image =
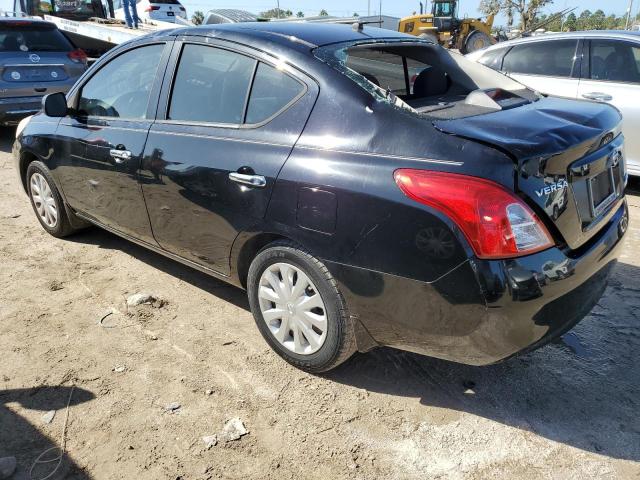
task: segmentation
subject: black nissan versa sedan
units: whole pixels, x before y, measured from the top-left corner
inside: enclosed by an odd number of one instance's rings
[[[20,124],[14,148],[17,170],[41,225],[54,236],[63,237],[91,223],[245,289],[258,327],[270,346],[292,365],[315,372],[335,367],[355,352],[387,345],[468,364],[485,365],[545,344],[577,323],[598,302],[617,257],[629,221],[624,191],[626,177],[620,113],[609,105],[543,97],[503,75],[425,40],[390,31],[354,25],[248,23],[168,30],[124,44],[107,54],[77,82],[68,95],[52,94],[43,101],[43,112]]]

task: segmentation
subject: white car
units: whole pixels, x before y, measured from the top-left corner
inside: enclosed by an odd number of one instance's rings
[[[625,136],[627,167],[630,175],[640,176],[640,69],[640,32],[624,31],[583,31],[524,38],[496,44],[485,49],[471,53],[467,57],[504,73],[527,86],[544,94],[564,97],[606,102],[618,108],[623,116],[623,132]]]
[[[137,13],[139,18],[143,21],[162,21],[172,23],[176,23],[176,17],[186,20],[187,16],[185,7],[177,0],[137,0]],[[116,19],[125,20],[125,18],[122,0],[114,0],[114,13]]]

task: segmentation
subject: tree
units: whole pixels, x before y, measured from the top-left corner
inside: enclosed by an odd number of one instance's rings
[[[590,30],[590,20],[593,13],[588,9],[582,11],[577,20],[576,26],[576,30],[580,31],[585,30]]]
[[[356,12],[354,12],[352,16],[355,17],[359,17],[359,14]]]
[[[606,28],[606,17],[604,12],[600,8],[597,11],[593,13],[590,19],[590,28],[597,30],[602,30]]]
[[[289,9],[285,10],[276,8],[271,9],[260,13],[260,17],[265,18],[284,18],[293,16],[293,12]]]
[[[613,30],[618,28],[618,19],[615,14],[611,14],[606,18],[605,22],[605,26],[604,28],[608,30]]]
[[[567,31],[576,31],[577,27],[577,19],[576,15],[572,12],[567,15],[567,16],[564,23],[564,30]]]
[[[191,18],[191,22],[195,25],[201,25],[204,21],[204,16],[203,12],[198,10],[194,12]]]
[[[502,0],[481,0],[478,9],[482,14],[487,16],[492,14],[495,15],[499,13],[503,9]]]
[[[323,9],[319,12],[319,16],[327,16],[329,15],[327,11],[324,9]]]
[[[302,11],[298,11],[296,15],[297,18],[302,18],[304,17],[304,13]]]
[[[513,22],[513,13],[520,15],[520,29],[524,31],[530,28],[535,22],[536,17],[538,16],[541,9],[547,5],[553,3],[553,0],[481,0],[480,9],[485,15],[495,14],[501,11],[507,15],[509,29]]]

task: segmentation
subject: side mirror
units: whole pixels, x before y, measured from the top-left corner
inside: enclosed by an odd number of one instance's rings
[[[62,117],[66,116],[68,111],[66,98],[64,93],[59,92],[50,94],[43,97],[42,102],[43,110],[45,114],[50,117]]]

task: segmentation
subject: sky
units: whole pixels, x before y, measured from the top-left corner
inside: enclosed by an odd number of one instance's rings
[[[330,15],[343,16],[349,16],[355,12],[361,15],[367,14],[368,0],[280,0],[280,9],[289,9],[295,13],[302,10],[306,16],[317,15],[322,8],[326,9]],[[256,13],[277,7],[277,0],[238,0],[234,2],[230,0],[180,0],[186,8],[190,16],[196,10],[205,11],[216,8],[234,8],[246,10]],[[542,10],[547,13],[554,13],[568,7],[578,6],[577,12],[587,9],[594,11],[600,8],[608,15],[612,13],[620,16],[626,12],[629,0],[609,0],[605,3],[601,0],[555,0],[554,4]],[[410,15],[415,11],[419,11],[419,0],[382,0],[382,13],[399,17]],[[460,16],[478,17],[480,13],[476,10],[480,0],[460,0],[459,7]],[[379,0],[370,0],[370,14],[377,14],[379,9]],[[640,0],[635,0],[632,10],[635,14],[640,6]],[[498,18],[495,24],[506,24],[506,19]]]

